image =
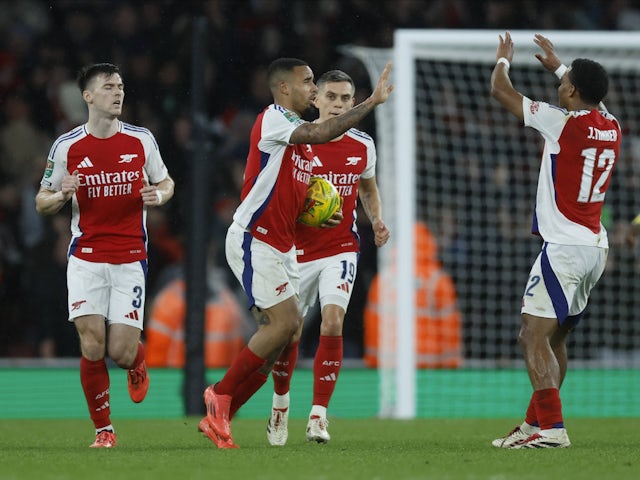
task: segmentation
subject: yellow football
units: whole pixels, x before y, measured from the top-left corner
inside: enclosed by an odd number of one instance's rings
[[[319,226],[323,224],[337,212],[341,206],[341,198],[335,186],[323,177],[315,176],[311,178],[307,193],[303,210],[298,219],[302,223],[309,226]]]

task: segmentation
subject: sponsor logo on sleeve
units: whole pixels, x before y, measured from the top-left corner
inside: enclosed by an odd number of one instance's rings
[[[539,109],[539,102],[535,101],[530,103],[530,112],[532,115],[536,114]]]
[[[288,111],[284,113],[284,117],[292,123],[294,123],[298,121],[299,119],[298,115],[294,112],[290,111]]]
[[[46,167],[45,170],[44,174],[44,178],[50,178],[53,172],[54,164],[53,160],[49,159],[47,159]]]

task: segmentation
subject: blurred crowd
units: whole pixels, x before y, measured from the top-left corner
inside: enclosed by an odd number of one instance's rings
[[[118,64],[122,68],[126,94],[123,120],[149,128],[157,138],[164,159],[176,184],[176,197],[163,208],[150,211],[148,222],[150,237],[150,265],[148,302],[175,274],[185,255],[185,231],[192,124],[191,114],[192,36],[194,18],[203,16],[207,23],[205,78],[207,126],[212,145],[210,154],[213,174],[209,180],[211,224],[221,226],[211,232],[220,239],[238,200],[250,129],[256,114],[272,101],[265,79],[267,65],[278,56],[294,56],[307,60],[317,75],[334,68],[344,69],[356,82],[359,102],[371,91],[367,72],[356,60],[343,56],[337,47],[348,44],[391,48],[395,28],[452,28],[624,30],[640,28],[640,2],[628,0],[597,1],[467,0],[111,0],[79,1],[0,0],[0,223],[0,357],[50,357],[79,355],[74,329],[66,320],[66,249],[69,239],[69,209],[47,218],[37,216],[33,202],[42,175],[48,150],[56,137],[86,120],[86,111],[75,82],[76,71],[85,64],[105,61]],[[364,226],[361,282],[354,294],[345,327],[345,356],[362,356],[362,314],[369,281],[375,273],[375,248]],[[373,116],[361,128],[375,136]],[[224,269],[224,256],[219,255],[219,263]]]

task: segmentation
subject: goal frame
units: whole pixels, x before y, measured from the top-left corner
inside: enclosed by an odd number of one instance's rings
[[[382,281],[382,285],[393,285],[397,296],[392,310],[383,309],[379,344],[382,350],[385,346],[393,352],[393,358],[380,358],[380,417],[415,419],[417,407],[417,373],[415,348],[401,348],[414,343],[416,310],[414,304],[414,249],[413,226],[416,216],[416,120],[415,83],[417,59],[469,62],[490,65],[495,63],[499,35],[505,36],[503,30],[399,29],[394,32],[394,45],[392,49],[378,49],[355,46],[344,47],[342,51],[362,60],[374,85],[381,71],[380,57],[392,62],[392,79],[394,90],[389,101],[376,109],[378,156],[378,177],[382,199],[390,198],[394,209],[384,212],[384,217],[392,232],[392,241],[389,249],[379,251],[379,271],[390,265],[394,254],[388,250],[400,252],[396,259],[396,274]],[[567,63],[580,56],[593,57],[593,50],[608,52],[594,59],[607,68],[639,70],[636,54],[640,44],[640,33],[601,31],[546,31],[519,30],[510,32],[516,46],[512,68],[522,65],[540,65],[534,54],[541,50],[533,42],[534,34],[540,33],[550,38],[556,46],[561,60]],[[487,96],[490,88],[490,78],[486,77]],[[387,289],[378,296],[384,302]],[[395,335],[389,335],[387,330],[395,328]],[[378,58],[377,63],[371,60],[372,56]]]

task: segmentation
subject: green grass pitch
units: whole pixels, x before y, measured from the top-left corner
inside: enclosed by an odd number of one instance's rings
[[[408,421],[390,420],[330,418],[331,443],[324,445],[306,442],[304,438],[305,419],[290,419],[288,444],[283,447],[269,447],[265,433],[266,419],[236,419],[232,425],[234,438],[241,448],[237,450],[219,450],[197,430],[198,417],[180,419],[116,419],[118,446],[112,449],[93,450],[87,447],[94,438],[90,420],[0,419],[0,480],[44,479],[175,480],[291,479],[312,480],[351,479],[383,480],[420,479],[454,480],[597,479],[640,479],[640,419],[572,419],[567,423],[573,447],[553,450],[504,450],[491,447],[490,440],[507,432],[518,421],[506,419],[423,419]]]

